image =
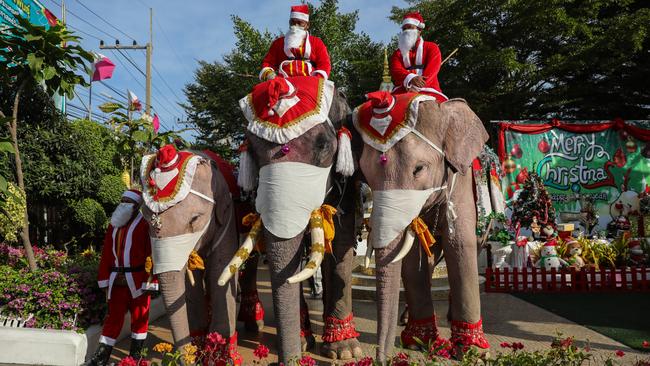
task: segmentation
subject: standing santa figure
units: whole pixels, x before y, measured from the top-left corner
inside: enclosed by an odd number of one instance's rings
[[[98,274],[98,285],[105,291],[108,304],[108,313],[105,319],[97,351],[84,365],[107,365],[112,351],[121,330],[126,312],[130,312],[131,318],[131,339],[130,356],[136,359],[140,358],[148,330],[148,326],[150,302],[149,290],[157,290],[157,282],[150,281],[151,265],[151,246],[149,236],[149,227],[139,210],[143,201],[141,192],[136,190],[128,190],[123,193],[120,203],[111,216],[111,221],[105,236]]]

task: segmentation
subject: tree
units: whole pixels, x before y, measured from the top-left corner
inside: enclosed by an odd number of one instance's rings
[[[483,120],[542,118],[608,119],[619,116],[626,119],[645,119],[650,115],[650,93],[644,81],[650,79],[650,9],[640,1],[627,0],[565,1],[555,0],[540,2],[520,0],[435,1],[409,0],[410,8],[393,8],[392,20],[399,21],[405,12],[416,9],[423,14],[427,26],[423,33],[425,39],[438,42],[444,56],[459,47],[459,52],[441,70],[439,77],[443,91],[450,97],[464,97]]]
[[[9,28],[0,38],[0,72],[14,81],[15,91],[13,107],[10,114],[0,110],[1,122],[6,123],[9,129],[14,149],[15,172],[18,185],[21,190],[25,189],[21,156],[18,141],[18,116],[20,96],[26,87],[30,85],[43,83],[48,94],[58,93],[72,99],[74,94],[74,86],[78,84],[85,85],[84,76],[76,74],[76,70],[92,60],[92,56],[76,44],[79,39],[61,25],[57,24],[48,30],[43,27],[32,25],[28,20],[18,17],[19,26]],[[37,267],[29,236],[29,225],[27,209],[25,209],[25,222],[20,234],[30,267],[33,272]]]
[[[189,121],[196,126],[199,131],[197,138],[197,146],[210,148],[227,158],[231,157],[234,149],[243,139],[246,121],[238,107],[238,100],[246,95],[258,81],[258,76],[262,61],[267,52],[272,41],[280,35],[255,29],[253,25],[234,15],[232,18],[236,40],[235,48],[220,61],[210,62],[200,61],[193,83],[186,85],[185,92],[189,102],[184,108],[188,114]],[[363,102],[365,93],[377,90],[381,80],[383,61],[383,44],[372,41],[367,34],[354,32],[358,16],[357,11],[347,14],[338,12],[338,0],[323,0],[318,7],[311,6],[310,32],[322,39],[327,46],[332,63],[332,70],[330,79],[334,81],[339,89],[347,94],[349,103],[354,106]],[[278,24],[288,26],[288,19],[282,19]]]

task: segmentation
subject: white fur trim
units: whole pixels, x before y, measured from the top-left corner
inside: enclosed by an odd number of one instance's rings
[[[190,192],[195,172],[199,163],[206,160],[203,156],[195,155],[188,157],[189,161],[186,164],[185,176],[179,178],[182,182],[176,195],[171,200],[164,202],[160,202],[153,199],[149,192],[150,188],[148,180],[149,176],[146,176],[148,164],[151,159],[155,159],[155,155],[148,155],[143,157],[141,167],[141,181],[143,188],[143,196],[144,202],[151,211],[155,213],[163,212],[183,200]],[[150,174],[156,174],[153,170]]]
[[[109,281],[107,280],[101,280],[103,281],[98,281],[98,287],[101,288],[105,288],[109,286]]]
[[[417,77],[419,75],[415,74],[411,73],[412,74],[408,74],[405,78],[403,84],[406,89],[408,89],[412,86],[410,86],[410,82],[411,82],[413,78]]]
[[[385,108],[373,108],[373,113],[376,114],[383,114],[389,112],[393,109],[395,105],[396,100],[391,94],[391,102],[389,106]]]
[[[125,267],[130,267],[130,252],[133,245],[133,233],[139,223],[143,218],[142,214],[138,213],[137,217],[133,220],[127,232],[124,253],[123,258]],[[136,288],[135,281],[133,277],[133,273],[129,272],[124,274],[133,299],[136,298],[143,294],[141,288]]]
[[[301,12],[291,12],[290,15],[290,19],[296,19],[304,21],[309,21],[309,15]]]
[[[112,338],[102,335],[101,335],[99,339],[99,343],[102,343],[112,347],[116,344],[116,340]]]
[[[328,76],[326,72],[322,70],[314,70],[311,74],[311,76],[316,76],[316,74],[321,75],[326,81],[328,78]]]
[[[255,162],[252,157],[250,153],[246,150],[240,154],[239,168],[238,179],[238,185],[245,191],[249,192],[253,191],[257,184],[258,174],[258,170]]]
[[[354,159],[352,154],[351,143],[350,138],[347,133],[339,133],[337,154],[336,171],[337,172],[347,177],[352,176],[355,170],[354,165]]]
[[[422,24],[421,22],[416,19],[408,17],[408,18],[403,19],[402,24],[402,26],[407,25],[414,25],[419,28],[420,28],[420,24]]]
[[[146,331],[145,333],[131,333],[131,338],[137,340],[145,340],[147,336],[147,335]]]
[[[174,158],[168,163],[165,164],[161,164],[162,169],[163,168],[166,168],[171,166],[175,164],[178,160],[179,159],[179,155],[177,153]]]
[[[271,67],[267,67],[269,66],[262,68],[258,76],[259,80],[264,81],[266,80],[263,78],[264,73],[269,70],[274,71],[276,71]]]
[[[328,80],[323,80],[323,88],[320,100],[316,102],[319,104],[320,108],[318,112],[306,118],[299,123],[286,127],[270,127],[264,122],[257,118],[253,105],[249,102],[250,94],[240,100],[239,105],[245,117],[249,122],[247,129],[255,135],[268,141],[280,144],[284,144],[295,138],[300,136],[313,127],[326,121],[328,117],[334,94],[334,83]]]
[[[445,98],[445,100],[442,100],[442,99],[438,102],[443,102],[449,99],[446,95],[439,91],[433,88],[423,87],[425,88],[418,88],[419,93],[420,92],[424,92],[436,94],[441,96]],[[438,100],[438,98],[435,99]]]
[[[143,200],[142,196],[132,191],[128,190],[122,194],[122,198],[123,197],[129,198],[135,201],[139,204],[143,202]]]
[[[353,122],[355,127],[360,133],[365,143],[382,152],[388,151],[391,147],[408,134],[415,128],[418,118],[419,104],[424,101],[435,101],[434,97],[422,94],[416,96],[411,102],[407,116],[403,127],[396,131],[390,139],[384,144],[379,143],[363,132],[359,125],[358,114],[359,109],[361,106],[356,107],[353,111]]]

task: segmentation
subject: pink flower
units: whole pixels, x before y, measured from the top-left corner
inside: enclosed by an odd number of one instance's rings
[[[120,361],[117,366],[138,366],[138,365],[135,359],[130,356],[127,356]]]
[[[584,347],[584,350],[587,352],[591,352],[591,350],[590,345],[589,347],[588,345]]]
[[[512,348],[512,347],[509,343],[505,342],[501,342],[503,343],[500,343],[500,346],[503,348]]]
[[[316,366],[316,362],[314,359],[307,355],[304,355],[299,361],[299,365],[302,366]]]
[[[402,352],[400,352],[396,354],[395,358],[397,359],[404,360],[408,360],[409,358],[410,357],[406,354]]]
[[[146,360],[142,359],[140,359],[139,363],[138,361],[138,366],[150,366],[150,362]]]
[[[650,342],[649,342],[646,340],[645,339],[642,343],[642,347],[645,348],[650,348]]]
[[[617,350],[616,353],[615,353],[617,357],[623,357],[625,354],[626,353],[621,350]]]
[[[512,344],[512,348],[515,350],[520,350],[524,348],[524,347],[523,343],[519,342],[513,342]]]
[[[214,332],[207,335],[207,344],[210,345],[223,345],[226,343],[225,339],[218,333]]]
[[[373,358],[369,356],[366,356],[358,361],[356,365],[359,366],[372,366],[374,362]]]
[[[261,359],[268,357],[269,351],[269,349],[264,345],[260,343],[254,351],[254,355],[261,360]]]

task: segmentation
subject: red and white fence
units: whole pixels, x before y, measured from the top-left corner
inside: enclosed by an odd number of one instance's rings
[[[650,268],[644,267],[624,267],[615,269],[603,268],[597,270],[593,268],[578,270],[574,268],[554,269],[524,268],[520,269],[514,268],[486,268],[485,292],[597,292],[601,291],[614,292],[650,292]]]

